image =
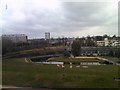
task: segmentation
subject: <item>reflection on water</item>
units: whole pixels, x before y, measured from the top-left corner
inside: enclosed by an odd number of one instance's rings
[[[36,62],[34,63],[46,64],[64,64],[64,62]]]
[[[84,65],[100,65],[100,63],[98,62],[82,62],[79,64]],[[51,61],[53,62],[36,62],[34,63],[45,64],[64,64],[64,62],[57,62]],[[73,62],[72,64],[74,64]],[[71,63],[71,62],[70,61],[70,63]]]

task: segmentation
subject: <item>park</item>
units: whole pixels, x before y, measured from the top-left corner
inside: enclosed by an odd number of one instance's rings
[[[75,46],[73,53],[74,57],[70,57],[70,52],[67,51],[66,47],[61,46],[53,47],[38,48],[26,50],[24,50],[8,53],[3,56],[2,65],[3,66],[2,71],[3,80],[2,83],[4,85],[20,87],[24,87],[41,88],[48,88],[52,89],[65,88],[115,88],[115,89],[119,87],[119,71],[120,65],[118,64],[119,60],[119,58],[118,57],[108,56],[80,56],[80,51],[81,49],[79,44],[77,41],[78,45],[75,44]],[[58,62],[62,62],[62,64],[57,63],[51,64],[46,64],[47,61],[47,63]],[[85,62],[89,62],[89,64],[89,65],[85,63]],[[94,63],[93,62],[98,64],[90,64],[90,63]]]
[[[84,66],[87,66],[85,65],[80,65],[80,67],[76,67],[79,65],[72,65],[72,67],[71,69],[69,64],[65,64],[64,67],[65,68],[60,67],[55,64],[47,64],[31,63],[27,63],[24,58],[9,58],[3,60],[3,85],[11,85],[21,87],[28,87],[47,88],[118,88],[118,85],[119,81],[117,81],[113,78],[118,78],[118,70],[120,66],[116,65],[110,65],[112,64],[107,65],[86,65],[89,67],[85,68]]]

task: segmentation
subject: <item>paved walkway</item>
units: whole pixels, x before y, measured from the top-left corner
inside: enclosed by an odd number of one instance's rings
[[[79,56],[74,58],[99,58],[97,57],[87,57],[83,56]]]
[[[74,57],[77,58],[96,58],[100,60],[107,61],[116,65],[119,65],[120,65],[120,64],[118,64],[118,63],[108,59],[99,57],[88,57],[80,56],[78,57]]]
[[[2,87],[0,89],[1,89],[5,90],[3,89],[8,90],[51,90],[53,89],[42,88],[38,88],[26,87],[19,87],[6,85],[2,85]]]

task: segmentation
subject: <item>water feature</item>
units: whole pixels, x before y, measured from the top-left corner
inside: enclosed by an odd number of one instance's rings
[[[34,63],[45,64],[64,64],[64,62],[57,62],[51,61],[53,62],[36,62]]]
[[[50,58],[58,56],[57,57],[60,55],[43,55],[45,56],[40,56],[32,57],[30,58],[32,62],[42,64],[70,64],[71,63],[75,65],[97,65],[106,64],[110,64],[107,62],[109,61],[105,59],[105,60],[102,58],[103,59],[99,58],[98,57],[98,61],[86,61],[74,62],[76,61],[72,62],[68,62],[70,61],[65,62],[59,61],[46,61]]]

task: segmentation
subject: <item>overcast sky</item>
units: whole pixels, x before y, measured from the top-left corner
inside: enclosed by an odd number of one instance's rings
[[[64,37],[62,36],[69,37],[80,37],[90,35],[102,35],[106,34],[111,35],[118,34],[118,4],[117,0],[114,0],[110,2],[106,2],[105,0],[102,2],[88,2],[85,0],[83,0],[87,2],[76,2],[71,1],[67,2],[63,0],[64,1],[52,0],[4,0],[2,6],[2,14],[0,17],[0,24],[3,26],[0,26],[1,31],[2,29],[2,34],[24,34],[28,35],[29,38],[44,38],[44,34],[45,32],[49,32],[51,33],[51,37]],[[109,1],[111,0],[107,0]]]

